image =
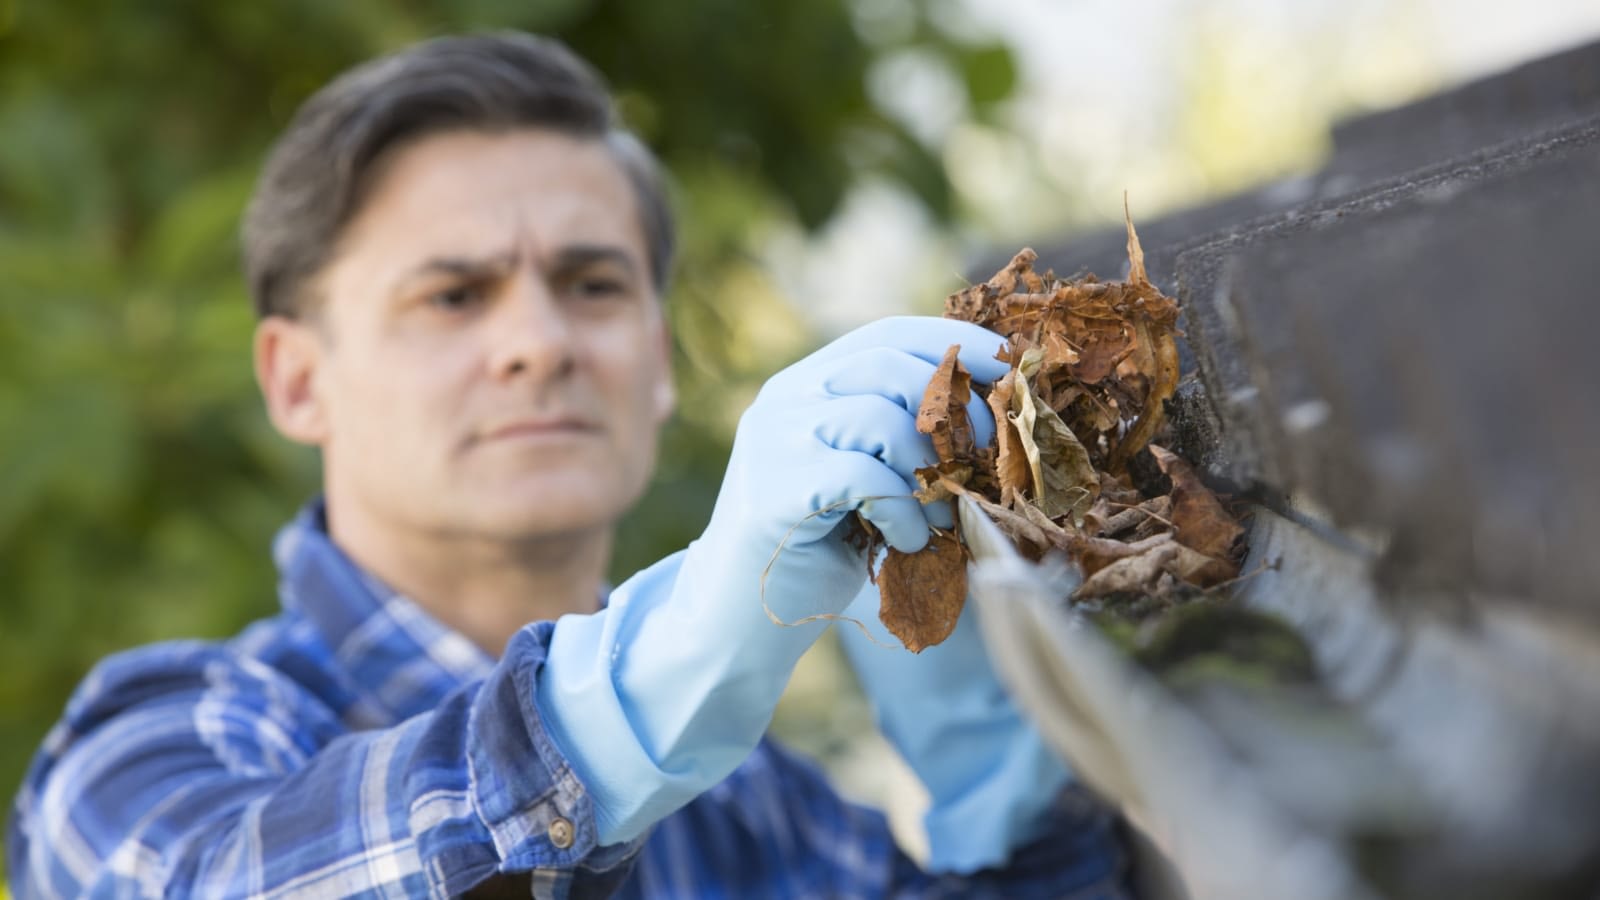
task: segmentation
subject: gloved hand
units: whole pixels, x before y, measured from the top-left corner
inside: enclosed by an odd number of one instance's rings
[[[826,621],[781,628],[762,609],[762,572],[772,563],[765,580],[765,603],[785,622],[844,610],[866,581],[865,557],[845,542],[841,521],[856,508],[897,548],[912,552],[926,545],[929,523],[915,498],[913,471],[936,460],[930,440],[915,430],[915,414],[926,385],[950,344],[961,344],[960,360],[980,383],[999,378],[1008,367],[993,359],[1003,339],[969,323],[931,318],[894,318],[873,323],[846,335],[770,379],[741,419],[725,478],[706,531],[688,548],[618,585],[606,610],[591,615],[562,617],[556,625],[536,693],[543,722],[591,794],[602,845],[629,840],[728,775],[757,744],[799,657],[826,628]],[[994,423],[985,403],[975,395],[969,407],[978,441],[989,441]]]
[[[916,655],[903,650],[878,620],[879,591],[868,583],[845,614],[865,623],[882,646],[872,643],[855,627],[840,630],[841,641],[884,734],[927,788],[932,802],[923,820],[929,847],[928,871],[966,873],[1005,863],[1011,854],[1039,835],[1054,802],[1073,776],[1008,696],[990,663],[976,619],[979,610],[969,601],[949,639]]]

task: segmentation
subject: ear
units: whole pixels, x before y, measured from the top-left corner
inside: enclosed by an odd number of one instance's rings
[[[281,316],[269,316],[258,322],[254,336],[254,359],[256,378],[263,395],[269,417],[275,428],[288,439],[304,444],[322,446],[328,438],[327,418],[322,399],[316,389],[319,370],[326,349],[313,326]]]
[[[658,360],[658,375],[655,388],[654,400],[656,421],[658,425],[665,423],[675,410],[676,402],[676,393],[672,363],[673,354],[671,333],[664,314],[661,319],[657,344]]]

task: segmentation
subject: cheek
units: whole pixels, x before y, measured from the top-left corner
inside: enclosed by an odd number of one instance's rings
[[[625,343],[626,349],[619,349],[615,344],[611,347],[608,362],[608,389],[614,393],[624,395],[632,418],[629,424],[634,432],[655,428],[664,418],[663,403],[671,398],[670,376],[659,334],[646,326],[634,330]]]
[[[454,378],[443,353],[411,360],[392,353],[387,358],[370,354],[345,366],[329,386],[331,422],[336,440],[343,436],[343,443],[360,446],[374,463],[386,459],[413,459],[450,432],[449,424],[455,411],[462,406]]]
[[[332,443],[340,452],[335,455],[349,459],[360,459],[362,467],[377,466],[399,454],[402,448],[391,443],[382,453],[377,452],[383,443],[383,435],[405,435],[412,430],[398,419],[406,414],[404,407],[396,402],[383,380],[370,378],[361,373],[348,373],[329,386],[329,420]]]

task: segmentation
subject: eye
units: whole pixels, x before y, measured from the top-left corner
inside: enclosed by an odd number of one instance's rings
[[[431,307],[448,312],[464,311],[482,302],[485,298],[485,292],[481,285],[474,284],[463,284],[446,288],[430,294],[427,299],[427,304]]]
[[[584,276],[574,280],[571,284],[569,289],[571,293],[582,298],[603,299],[622,295],[626,293],[628,289],[627,283],[620,279],[608,276]]]

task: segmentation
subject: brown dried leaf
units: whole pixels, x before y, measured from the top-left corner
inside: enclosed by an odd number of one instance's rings
[[[1153,547],[1172,542],[1171,534],[1163,533],[1138,541],[1126,542],[1110,538],[1100,538],[1084,536],[1073,536],[1070,548],[1073,558],[1077,560],[1086,575],[1092,575],[1115,561],[1140,554]]]
[[[1180,369],[1175,339],[1170,328],[1160,328],[1141,318],[1135,321],[1136,333],[1141,344],[1150,346],[1154,369],[1150,388],[1143,404],[1143,414],[1117,445],[1108,462],[1108,468],[1114,471],[1121,471],[1132,456],[1144,448],[1155,435],[1164,418],[1164,402],[1174,394],[1179,379]]]
[[[1233,557],[1232,548],[1244,530],[1202,482],[1191,466],[1176,454],[1156,445],[1150,445],[1150,449],[1161,469],[1172,481],[1172,509],[1170,517],[1175,526],[1178,541],[1206,556],[1226,560]]]
[[[1040,343],[1043,354],[1042,367],[1044,371],[1053,373],[1056,367],[1072,366],[1080,361],[1080,353],[1070,342],[1064,333],[1057,329],[1047,331],[1043,336]]]
[[[1072,338],[1078,346],[1079,361],[1071,367],[1073,374],[1085,384],[1096,384],[1104,380],[1114,372],[1120,362],[1132,352],[1134,343],[1131,331],[1119,318],[1085,318],[1074,316],[1069,320],[1074,326]]]
[[[1239,573],[1239,565],[1228,561],[1207,556],[1181,544],[1177,544],[1179,552],[1166,565],[1168,571],[1181,580],[1197,587],[1206,588],[1236,577]]]
[[[1205,556],[1173,540],[1165,534],[1136,545],[1125,545],[1139,550],[1112,561],[1090,574],[1074,593],[1073,599],[1080,600],[1102,598],[1115,593],[1134,593],[1161,594],[1172,590],[1174,579],[1201,588],[1213,586],[1236,576],[1239,568],[1231,563]]]
[[[996,475],[996,466],[997,448],[992,446],[979,447],[972,456],[973,473],[966,483],[971,489],[983,494],[998,496],[999,487]]]
[[[1170,532],[1174,527],[1171,522],[1172,503],[1170,496],[1163,495],[1152,499],[1140,506],[1154,513],[1139,523],[1128,540],[1137,541],[1159,533]]]
[[[1161,496],[1144,502],[1139,505],[1125,508],[1106,519],[1101,533],[1105,536],[1115,536],[1150,522],[1155,522],[1159,525],[1166,524],[1161,520],[1170,520],[1171,501],[1169,497]]]
[[[1080,405],[1085,401],[1093,403],[1088,392],[1068,371],[1057,375],[1052,381],[1045,383],[1034,381],[1036,395],[1062,416],[1065,422],[1069,419],[1068,411],[1075,405]]]
[[[1048,528],[1010,508],[1001,506],[981,495],[963,488],[951,490],[956,496],[969,498],[986,514],[1026,557],[1037,560],[1047,551],[1053,549],[1063,549],[1063,545],[1053,539],[1054,534],[1062,533],[1061,528],[1045,518]],[[1028,508],[1026,501],[1019,501],[1023,507]]]
[[[954,461],[949,461],[917,469],[914,474],[919,486],[914,495],[919,502],[925,505],[936,502],[948,500],[957,495],[954,489],[965,486],[972,479],[973,469],[971,464]]]
[[[924,550],[909,554],[890,548],[879,575],[880,602],[880,618],[886,628],[914,653],[945,640],[953,630],[964,605],[967,586],[966,557],[963,544],[950,533],[935,532]]]
[[[1100,475],[1100,486],[1101,494],[1114,503],[1126,505],[1136,505],[1142,502],[1144,498],[1137,490],[1132,487],[1126,475],[1115,475],[1102,471]]]
[[[877,552],[885,543],[881,532],[867,519],[857,514],[852,514],[846,519],[845,530],[843,537],[847,544],[865,556],[869,581],[876,583],[877,575],[874,569]]]
[[[1052,540],[1052,533],[1064,533],[1061,528],[1047,519],[1043,519],[1042,525],[1011,509],[997,504],[982,494],[967,487],[945,480],[940,483],[940,487],[954,497],[964,497],[974,502],[1014,543],[1025,542],[1040,553],[1057,545]],[[1019,501],[1026,508],[1026,501]],[[1028,555],[1037,557],[1037,553]]]
[[[1019,498],[1015,508],[1020,510],[1026,519],[1042,532],[1047,540],[1047,546],[1070,552],[1074,549],[1078,536],[1056,523],[1053,519],[1031,502]]]
[[[1143,250],[1131,219],[1131,213],[1126,192],[1124,194],[1125,220],[1127,235],[1127,252],[1130,262],[1129,282],[1136,285],[1150,285],[1146,270]]]
[[[1154,590],[1170,563],[1178,556],[1180,545],[1168,540],[1147,548],[1143,552],[1116,560],[1087,577],[1072,595],[1074,600],[1100,599],[1116,593],[1145,593]]]
[[[1115,432],[1121,420],[1118,409],[1093,392],[1084,391],[1078,394],[1066,408],[1060,410],[1064,421],[1068,421],[1075,433],[1091,433],[1100,438]]]
[[[966,408],[971,396],[971,377],[958,360],[959,345],[951,345],[925,390],[916,420],[917,431],[930,435],[940,462],[968,460],[976,449],[972,422]]]
[[[1102,536],[1107,536],[1106,525],[1115,515],[1112,505],[1103,497],[1099,497],[1085,515],[1081,530],[1085,535]]]
[[[1013,498],[1026,492],[1031,482],[1030,467],[1016,427],[1009,417],[1015,385],[1016,372],[1014,368],[993,385],[987,401],[996,423],[997,456],[995,462],[995,475],[1000,488],[999,502],[1002,506],[1009,505]]]
[[[995,320],[1004,314],[995,301],[1014,293],[1019,280],[1029,283],[1033,280],[1026,277],[1038,255],[1030,248],[1022,248],[1009,263],[987,282],[977,285],[972,285],[947,297],[945,305],[945,317],[958,319],[993,328]],[[1004,329],[996,329],[1004,334]]]

